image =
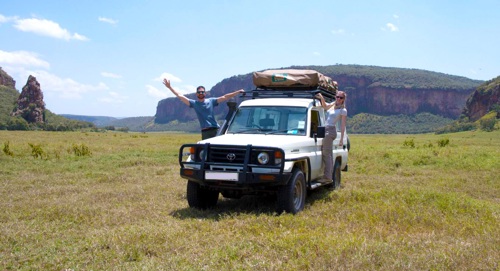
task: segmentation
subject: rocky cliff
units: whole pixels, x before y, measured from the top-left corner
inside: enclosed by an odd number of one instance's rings
[[[462,112],[468,98],[483,81],[427,71],[411,69],[392,68],[352,65],[336,65],[332,66],[296,66],[290,68],[303,69],[314,69],[338,81],[340,89],[345,91],[348,95],[346,105],[351,116],[360,113],[367,113],[379,115],[397,115],[401,114],[408,115],[426,112],[450,118],[457,118]],[[183,122],[197,119],[194,111],[175,98],[166,98],[158,103],[155,119],[156,123],[166,123],[173,120]],[[236,76],[226,79],[215,85],[209,92],[209,97],[216,97],[241,88],[248,90],[253,89],[252,74]],[[221,119],[227,110],[226,104],[222,104],[216,108],[215,112]],[[186,95],[186,97],[195,99],[195,94]]]
[[[43,123],[44,121],[45,102],[43,100],[43,93],[38,82],[35,77],[30,75],[25,86],[22,89],[22,91],[17,101],[17,106],[13,111],[11,115],[14,116],[21,116],[27,121],[31,123]]]
[[[468,117],[470,121],[475,121],[479,119],[490,111],[494,110],[498,112],[500,109],[500,76],[496,78],[486,82],[477,88],[467,100],[466,105],[463,111],[464,115]],[[497,118],[500,117],[497,113]]]
[[[14,79],[9,75],[0,67],[0,85],[2,85],[10,88],[15,89],[15,83],[16,83]]]

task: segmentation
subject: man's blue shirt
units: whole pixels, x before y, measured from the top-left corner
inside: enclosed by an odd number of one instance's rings
[[[214,107],[219,105],[216,98],[207,98],[202,102],[195,100],[189,99],[190,107],[194,108],[198,118],[200,125],[201,129],[210,128],[210,127],[219,128],[219,126],[215,118],[214,113]]]

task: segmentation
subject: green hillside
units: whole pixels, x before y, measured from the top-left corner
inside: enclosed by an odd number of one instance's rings
[[[0,86],[0,123],[6,123],[14,107],[18,97],[21,94],[14,89],[1,85]]]
[[[347,119],[347,129],[349,133],[362,134],[413,134],[434,132],[442,127],[450,124],[454,120],[427,113],[422,113],[414,115],[405,115],[383,116],[361,113]]]

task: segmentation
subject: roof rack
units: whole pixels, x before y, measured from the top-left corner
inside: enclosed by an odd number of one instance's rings
[[[247,93],[245,96],[249,97],[250,93],[252,99],[265,98],[305,98],[309,99],[314,97],[317,93],[321,93],[323,96],[326,102],[330,103],[335,100],[335,92],[325,90],[321,88],[315,87],[306,87],[303,86],[299,87],[291,87],[269,88],[257,88]]]

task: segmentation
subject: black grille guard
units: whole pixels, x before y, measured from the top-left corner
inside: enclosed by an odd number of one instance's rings
[[[281,148],[260,146],[254,146],[250,144],[242,146],[240,145],[227,145],[206,143],[204,144],[185,144],[180,147],[179,152],[179,165],[184,168],[188,165],[199,166],[199,170],[209,170],[211,166],[218,167],[228,166],[229,167],[233,167],[237,166],[242,167],[242,172],[248,173],[250,168],[254,167],[274,169],[279,169],[279,174],[283,174],[285,162],[285,153]],[[278,164],[263,165],[252,161],[252,155],[263,151],[268,152],[280,152],[282,161]],[[225,162],[220,161],[222,159],[215,159],[219,161],[213,161],[209,160],[212,159],[211,152],[218,152],[220,158],[220,153],[225,150],[229,153],[239,152],[240,153],[244,153],[244,158],[242,163],[233,163],[229,161]],[[203,148],[205,155],[208,159],[200,159],[200,161],[183,161],[184,156],[190,155],[190,152],[185,152],[185,150],[190,148],[197,148],[195,149]]]

